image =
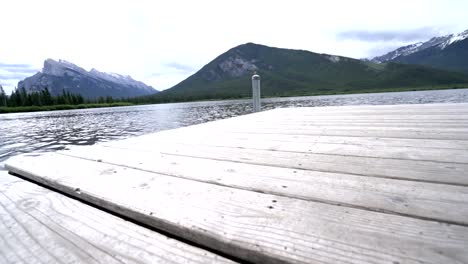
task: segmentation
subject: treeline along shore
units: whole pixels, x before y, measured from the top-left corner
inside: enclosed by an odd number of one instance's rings
[[[74,94],[63,90],[61,95],[55,96],[51,95],[47,87],[39,92],[28,92],[24,89],[15,89],[10,96],[6,95],[6,94],[0,85],[0,113],[30,112],[39,111],[66,110],[103,107],[126,106],[133,105],[133,104],[122,99],[116,99],[111,96],[104,97],[100,97],[94,100],[92,99],[86,99],[82,96],[78,94]]]
[[[4,113],[27,112],[82,109],[89,108],[112,107],[153,104],[186,102],[201,101],[243,99],[247,99],[252,97],[248,93],[228,94],[193,94],[189,93],[185,94],[171,94],[164,91],[153,95],[128,98],[113,98],[112,96],[100,97],[96,99],[87,99],[80,95],[64,91],[59,96],[52,96],[47,88],[39,92],[32,92],[28,93],[25,89],[15,89],[8,97],[0,85],[0,114]],[[413,91],[452,89],[468,88],[468,84],[456,84],[452,85],[442,85],[424,86],[393,88],[367,89],[338,89],[330,91],[312,91],[301,93],[294,92],[281,94],[273,94],[265,93],[261,95],[265,98],[277,97],[308,96],[348,94],[371,93],[396,92]]]

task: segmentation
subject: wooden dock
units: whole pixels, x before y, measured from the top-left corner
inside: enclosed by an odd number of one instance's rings
[[[0,177],[0,263],[28,262],[33,263],[224,263],[237,262],[270,263],[468,263],[468,104],[433,104],[421,105],[357,106],[277,109],[123,140],[51,153],[26,154],[9,159],[4,166],[15,176]]]

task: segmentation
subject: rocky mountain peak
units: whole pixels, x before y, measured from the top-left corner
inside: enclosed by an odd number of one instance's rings
[[[389,62],[409,64],[414,64],[428,66],[445,70],[468,73],[468,30],[466,30],[457,34],[449,34],[449,35],[433,37],[427,41],[413,44],[399,48],[384,55],[372,58],[372,62],[381,63]]]
[[[464,30],[466,31],[457,34],[453,34],[446,36],[447,39],[442,43],[441,43],[439,47],[442,49],[454,43],[465,39],[468,38],[468,30]]]
[[[252,72],[258,69],[258,68],[253,62],[246,59],[236,54],[227,58],[227,59],[223,61],[218,65],[221,70],[225,73],[231,77],[239,77]]]
[[[95,98],[101,96],[126,97],[131,97],[152,94],[158,91],[142,82],[134,80],[130,76],[126,76],[114,73],[109,73],[101,72],[95,69],[88,71],[72,63],[65,60],[54,60],[49,58],[44,61],[44,66],[41,72],[29,77],[18,83],[18,88],[24,88],[28,91],[40,91],[47,87],[52,95],[59,95],[64,89],[73,93],[80,94],[87,98]]]
[[[44,65],[42,71],[43,74],[47,74],[57,76],[62,76],[66,73],[72,71],[84,74],[86,71],[82,68],[70,62],[63,60],[56,61],[52,59],[49,58],[44,61]]]
[[[381,63],[394,60],[400,57],[406,56],[431,48],[436,48],[442,50],[446,48],[452,44],[464,39],[468,38],[468,30],[464,30],[466,31],[456,34],[449,34],[449,35],[433,37],[427,41],[423,42],[420,42],[401,47],[388,53],[381,56],[378,56],[371,59],[372,62]]]

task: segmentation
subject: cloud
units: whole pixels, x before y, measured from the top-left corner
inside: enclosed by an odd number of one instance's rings
[[[0,80],[14,80],[23,79],[30,76],[30,74],[16,73],[12,73],[4,74],[0,72]]]
[[[375,45],[369,48],[368,51],[368,58],[371,59],[377,56],[381,56],[398,48],[402,46],[400,43],[393,43],[389,42],[388,44],[381,44]]]
[[[37,69],[32,66],[33,65],[25,64],[15,64],[1,63],[0,61],[0,70],[1,70],[9,72],[14,72],[27,73],[29,74],[37,72]]]
[[[432,37],[440,35],[441,31],[440,29],[431,27],[424,27],[416,29],[408,30],[390,30],[378,31],[358,30],[354,30],[339,32],[336,36],[338,40],[358,40],[368,42],[374,42],[381,41],[385,42],[392,41],[408,42],[413,41],[417,41],[430,39]]]
[[[425,30],[413,30],[428,26],[447,27],[447,33],[460,32],[468,28],[466,16],[468,1],[460,0],[441,1],[437,0],[404,0],[382,1],[369,0],[349,1],[338,0],[316,1],[299,0],[287,5],[282,1],[257,1],[239,0],[228,8],[222,1],[210,0],[189,1],[177,0],[171,1],[133,0],[103,1],[83,0],[72,8],[67,1],[55,0],[19,0],[15,1],[1,1],[0,25],[10,25],[2,27],[2,36],[10,41],[1,41],[0,62],[27,64],[4,64],[0,66],[14,72],[13,68],[27,69],[29,63],[39,70],[45,58],[66,59],[86,69],[96,68],[106,72],[114,72],[131,76],[161,90],[173,86],[222,53],[242,43],[252,42],[282,48],[299,49],[358,58],[368,56],[368,50],[374,46],[388,43],[365,41],[337,41],[337,35],[344,39],[367,39],[396,38],[390,33],[405,33],[407,38],[415,38],[413,33],[426,32],[423,37],[430,38]],[[43,27],[51,26],[55,30],[39,30],[33,26],[38,20]],[[250,14],[254,14],[252,19],[243,19]],[[383,29],[396,29],[400,31],[387,31]],[[18,20],[18,14],[22,14],[22,18]],[[68,23],[57,23],[64,20]]]
[[[189,65],[183,64],[176,62],[168,62],[170,63],[166,63],[165,66],[176,70],[180,72],[192,72],[196,69],[194,67]]]
[[[10,79],[9,77],[27,76],[36,73],[38,70],[31,65],[27,64],[17,64],[1,63],[0,61],[0,79]]]
[[[28,64],[15,64],[1,63],[0,61],[0,66],[1,68],[5,67],[18,68],[28,68],[31,66]]]
[[[163,90],[171,87],[175,85],[188,77],[201,67],[197,66],[193,66],[189,64],[181,63],[175,61],[171,61],[166,63],[162,63],[153,70],[155,71],[148,74],[143,78],[148,82],[151,83],[153,87],[159,90]]]
[[[1,84],[6,94],[11,94],[12,90],[13,91],[17,84],[17,80],[13,79],[7,80],[1,80],[0,78],[0,86]]]
[[[0,62],[0,83],[4,89],[7,93],[11,92],[18,82],[18,81],[26,78],[35,74],[38,70],[31,65],[27,64],[16,64],[4,63]]]

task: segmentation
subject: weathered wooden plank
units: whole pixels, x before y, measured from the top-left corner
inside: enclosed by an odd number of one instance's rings
[[[345,115],[358,117],[361,116],[393,116],[400,115],[419,116],[423,116],[428,118],[431,116],[437,116],[441,115],[446,116],[455,116],[453,117],[461,116],[466,119],[468,115],[468,109],[446,111],[434,110],[436,111],[424,110],[412,110],[402,109],[390,111],[386,111],[378,109],[371,109],[367,111],[350,111],[343,107],[344,109],[340,111],[327,111],[323,109],[319,109],[322,111],[318,111],[313,108],[310,112],[307,108],[306,112],[303,112],[303,118],[312,117],[316,115],[326,116],[330,116]],[[296,112],[302,112],[295,109],[290,110],[288,114],[291,114]]]
[[[188,138],[184,136],[178,136],[174,134],[169,137],[154,137],[150,141],[147,137],[139,143],[134,140],[129,144],[122,145],[119,143],[104,143],[105,146],[130,147],[133,149],[138,149],[140,145],[142,149],[148,148],[146,146],[151,145],[153,150],[178,147],[184,147],[185,145],[202,146],[222,147],[291,152],[333,155],[377,158],[400,159],[454,163],[464,163],[468,164],[468,148],[462,149],[447,149],[424,147],[414,147],[386,146],[383,149],[381,146],[346,144],[333,144],[317,142],[288,141],[284,142],[272,141],[271,138],[265,139],[261,137],[257,137],[242,139],[230,138],[227,140],[226,136],[214,134],[207,132],[200,137],[194,136]]]
[[[432,117],[426,118],[417,117],[415,118],[409,118],[412,116],[394,115],[383,117],[364,116],[360,118],[349,117],[345,115],[337,115],[336,117],[332,118],[319,115],[308,118],[304,117],[284,116],[279,114],[276,118],[273,116],[259,117],[259,121],[254,119],[248,115],[234,118],[233,122],[226,122],[231,119],[220,120],[213,122],[204,123],[205,126],[221,126],[222,123],[223,126],[234,127],[239,124],[251,126],[256,125],[261,126],[277,124],[279,125],[286,124],[311,124],[315,122],[318,123],[331,123],[329,124],[338,123],[371,123],[394,124],[407,124],[405,125],[414,124],[460,124],[464,123],[466,125],[468,118],[463,119],[451,118],[446,116],[436,119]],[[441,127],[434,126],[434,128],[439,128]],[[275,110],[271,111],[275,113]]]
[[[275,134],[298,135],[332,136],[361,137],[374,137],[395,138],[418,139],[458,140],[468,140],[468,129],[464,128],[428,128],[390,127],[384,129],[381,127],[369,127],[363,128],[352,126],[338,126],[334,127],[330,126],[316,127],[312,126],[310,127],[302,126],[292,127],[275,125],[277,121],[273,120],[267,126],[244,120],[234,118],[233,122],[226,122],[230,120],[221,120],[204,124],[200,130],[200,126],[195,126],[201,133],[202,130],[211,131],[215,130],[220,133],[235,132],[239,133],[262,134]],[[287,118],[282,116],[278,118]]]
[[[451,127],[467,127],[466,123],[460,122],[461,119],[452,120],[448,119],[440,120],[435,120],[431,118],[419,119],[390,119],[390,120],[379,118],[371,118],[368,116],[363,116],[359,118],[336,118],[330,119],[310,117],[310,118],[305,117],[295,118],[292,116],[287,116],[288,118],[277,119],[273,124],[283,125],[296,125],[317,126],[321,125],[344,126],[356,126],[356,124],[364,126],[372,126],[381,127],[402,125],[400,126],[411,127],[411,126],[418,127],[438,127],[441,125],[445,125]],[[253,124],[272,124],[271,122],[272,116],[268,116],[254,121],[253,119],[246,120],[246,123]],[[392,116],[393,117],[402,117],[403,114]],[[324,117],[324,115],[316,114],[320,117]],[[468,119],[464,119],[465,122]]]
[[[381,131],[383,127],[363,127],[365,128],[354,126],[342,126],[344,125],[336,126],[331,125],[323,126],[317,126],[309,125],[305,123],[299,124],[295,124],[283,125],[277,122],[243,122],[242,124],[247,128],[251,128],[267,130],[279,130],[288,131],[292,130],[307,131],[313,131],[317,130],[320,131],[325,128],[328,130],[350,130]],[[441,133],[451,133],[455,134],[468,132],[468,129],[465,127],[434,127],[430,128],[426,127],[412,127],[386,126],[385,129],[389,132],[427,132],[429,131]],[[224,130],[231,130],[235,128],[239,128],[237,123],[235,123],[230,126],[223,125]]]
[[[450,163],[468,163],[468,151],[465,149],[451,149],[449,150],[441,149],[406,147],[396,147],[388,146],[384,148],[380,147],[357,145],[344,145],[321,143],[310,144],[286,142],[288,143],[283,143],[260,140],[255,141],[251,140],[247,141],[233,140],[226,141],[221,139],[217,141],[210,137],[210,141],[206,141],[198,144],[195,142],[181,143],[185,145],[201,145],[226,147],[235,148],[244,148],[264,150],[306,153],[361,157],[380,158],[430,161]],[[175,145],[179,143],[171,143]]]
[[[306,121],[284,120],[286,121],[280,120],[274,124],[280,126],[285,126],[296,127],[301,126],[305,128],[316,127],[324,127],[328,126],[337,128],[348,127],[359,127],[363,129],[372,128],[379,128],[383,129],[387,128],[404,128],[417,129],[430,128],[441,127],[449,129],[454,128],[461,128],[465,129],[468,128],[468,124],[465,122],[456,121],[448,122],[416,122],[418,121],[411,122],[409,121],[405,122],[401,121],[385,122],[380,122],[377,120],[374,121],[370,120],[315,120]],[[258,125],[261,127],[267,124],[271,125],[269,121],[264,120],[253,123],[246,124],[255,126]]]
[[[447,115],[427,116],[406,114],[378,116],[374,115],[369,115],[355,116],[344,114],[341,115],[325,116],[318,113],[315,115],[300,117],[301,120],[305,122],[322,121],[365,121],[380,122],[378,121],[393,122],[403,122],[401,123],[410,122],[434,122],[438,123],[439,122],[443,123],[446,122],[451,123],[459,121],[467,121],[468,118],[463,115]],[[282,115],[280,112],[278,115],[284,116],[286,118],[283,120],[293,119],[297,119],[294,114],[288,115]],[[263,120],[273,119],[273,115],[262,116]],[[252,121],[248,115],[241,117],[248,121]],[[271,110],[272,112],[276,112],[276,110]]]
[[[408,131],[392,131],[387,129],[377,130],[362,130],[346,128],[336,129],[319,128],[298,130],[299,129],[287,128],[279,128],[275,127],[267,128],[245,128],[236,126],[238,127],[225,127],[224,129],[220,129],[220,132],[235,132],[257,134],[275,134],[298,135],[332,136],[343,136],[366,137],[374,137],[397,138],[418,139],[463,140],[468,140],[468,131],[448,131],[428,130],[424,131],[420,130]]]
[[[443,224],[435,222],[332,205],[260,193],[193,181],[75,158],[73,162],[76,169],[69,170],[67,163],[57,161],[59,154],[44,154],[34,157],[26,155],[12,158],[6,162],[6,167],[11,171],[44,183],[80,198],[126,215],[145,223],[185,238],[193,240],[215,249],[255,262],[284,263],[342,262],[355,263],[417,263],[421,262],[436,263],[463,263],[468,261],[466,246],[468,242],[468,228],[463,226]],[[111,188],[104,188],[110,184]]]
[[[389,114],[422,115],[439,115],[437,114],[445,115],[464,114],[468,114],[468,104],[464,103],[459,104],[448,104],[444,105],[430,104],[397,105],[366,105],[344,106],[327,106],[305,107],[282,107],[274,109],[277,113],[284,115],[300,112],[305,116],[324,113],[329,115],[338,114],[347,114],[351,115],[356,114]],[[271,113],[267,113],[263,115],[266,116]]]
[[[270,134],[259,134],[228,132],[221,132],[214,130],[206,130],[201,127],[195,128],[189,127],[185,127],[174,130],[162,131],[157,133],[126,139],[125,142],[132,142],[136,143],[146,141],[156,145],[159,141],[184,143],[203,144],[217,140],[230,141],[261,141],[298,144],[301,143],[307,145],[319,143],[353,145],[375,147],[404,147],[422,149],[453,149],[464,150],[468,149],[468,141],[464,140],[446,140],[424,139],[385,138],[369,137],[326,136],[304,135]],[[104,145],[113,145],[113,142],[109,142]],[[120,141],[114,142],[118,145]],[[187,133],[191,136],[187,137]]]
[[[0,173],[0,263],[150,263],[232,263],[231,261],[208,252],[182,243],[99,210],[75,200],[5,173]]]
[[[147,155],[151,155],[151,152],[177,156],[194,157],[226,161],[231,161],[251,164],[317,171],[337,173],[352,174],[373,177],[378,177],[430,182],[447,184],[468,185],[468,178],[466,173],[468,170],[468,164],[460,163],[451,163],[428,161],[351,156],[277,151],[268,150],[222,147],[216,147],[201,145],[162,144],[156,145],[149,142],[142,144],[137,143],[137,141],[131,140],[104,144],[106,146],[131,150],[137,150],[148,151]]]
[[[279,116],[283,117],[282,120],[320,121],[353,120],[366,121],[405,122],[409,121],[420,122],[454,122],[458,120],[468,120],[468,108],[463,111],[456,111],[448,112],[438,111],[430,113],[425,110],[418,111],[405,109],[395,112],[382,111],[378,107],[367,112],[360,112],[354,113],[349,110],[347,106],[343,106],[341,111],[330,112],[325,107],[281,108],[268,111],[253,115],[247,115],[229,119],[229,123],[236,121],[248,122],[251,121],[272,120]]]
[[[468,109],[468,103],[429,103],[427,104],[404,104],[370,105],[358,105],[336,106],[327,106],[307,107],[316,112],[329,112],[334,111],[338,112],[359,111],[398,111],[402,110],[407,111],[414,111],[418,110],[425,111],[465,111]],[[281,108],[284,109],[292,109],[290,108]]]
[[[335,204],[343,204],[368,210],[381,211],[468,225],[468,187],[388,179],[366,177],[346,174],[322,172],[265,166],[197,158],[166,155],[155,152],[149,152],[127,149],[120,149],[96,146],[76,148],[61,153],[85,159],[98,160],[102,162],[176,177],[248,190],[314,201],[320,201]]]
[[[299,130],[299,131],[309,131],[313,132],[326,130],[335,130],[340,131],[340,130],[369,132],[374,131],[378,132],[382,131],[382,127],[365,127],[363,128],[355,126],[335,126],[331,125],[323,126],[317,126],[309,125],[305,123],[293,125],[282,125],[281,123],[272,121],[270,122],[252,122],[232,123],[229,125],[223,124],[222,127],[218,121],[207,125],[207,127],[211,127],[215,126],[221,129],[221,131],[241,131],[245,129],[256,130],[289,131]],[[432,132],[452,134],[464,133],[468,132],[467,127],[434,127],[430,128],[426,127],[398,127],[394,126],[392,127],[388,126],[384,129],[389,133],[401,133],[405,132],[409,134],[414,133],[423,133]],[[242,123],[242,127],[238,126]]]
[[[402,113],[406,114],[411,113],[425,114],[442,113],[468,113],[468,103],[449,103],[445,104],[415,104],[383,105],[359,105],[337,106],[302,107],[301,109],[305,109],[308,111],[303,114],[314,113],[331,113],[329,114],[338,113],[372,113],[376,112],[383,113]],[[297,111],[298,107],[291,107],[289,108],[282,108],[278,111],[286,111],[290,113]],[[302,112],[300,109],[298,112]]]

